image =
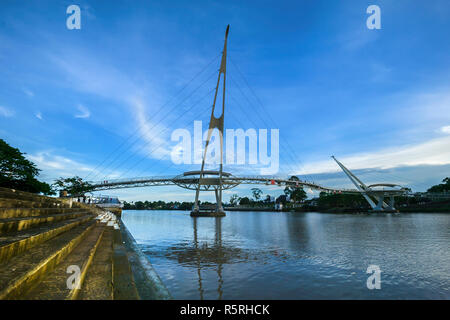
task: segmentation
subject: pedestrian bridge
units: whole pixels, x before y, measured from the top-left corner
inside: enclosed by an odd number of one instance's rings
[[[395,210],[394,203],[394,197],[404,195],[410,192],[409,189],[396,184],[388,183],[378,183],[367,186],[337,160],[333,158],[343,170],[355,185],[356,189],[326,187],[311,181],[302,180],[294,176],[289,178],[277,176],[235,176],[228,172],[210,171],[189,171],[179,175],[173,176],[160,176],[98,181],[91,181],[90,183],[96,191],[129,188],[158,186],[178,186],[189,190],[214,191],[221,187],[222,190],[231,189],[239,185],[273,185],[283,187],[288,187],[308,188],[312,190],[334,194],[362,194],[371,206],[374,211],[390,211]],[[383,198],[390,198],[389,204],[385,203]]]

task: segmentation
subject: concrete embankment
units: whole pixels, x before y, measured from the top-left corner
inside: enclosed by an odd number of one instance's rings
[[[46,197],[4,188],[0,188],[0,299],[43,299],[58,300],[62,299],[103,300],[134,299],[170,299],[170,295],[120,219],[100,208],[72,201],[68,199]]]

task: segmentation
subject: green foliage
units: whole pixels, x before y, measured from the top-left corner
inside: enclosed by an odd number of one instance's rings
[[[278,203],[282,203],[283,205],[286,204],[287,200],[287,196],[285,195],[280,195],[280,196],[276,198],[275,202]]]
[[[19,149],[12,147],[2,139],[0,139],[0,187],[10,188],[35,193],[42,193],[48,195],[55,194],[48,183],[37,181],[36,176],[38,176],[40,171],[33,162],[27,160]]]
[[[234,206],[238,204],[240,198],[239,198],[238,194],[233,194],[230,198],[230,205]]]
[[[193,202],[167,202],[161,201],[152,201],[154,202],[146,201],[137,201],[133,203],[129,203],[125,201],[123,209],[126,210],[191,210],[193,206]]]
[[[307,197],[307,195],[303,188],[296,185],[296,181],[299,181],[299,178],[295,176],[291,176],[290,180],[294,182],[289,186],[286,186],[284,190],[285,195],[290,197],[291,200],[295,203],[299,203],[304,201]]]
[[[95,188],[89,183],[82,180],[82,178],[75,176],[76,177],[68,178],[62,178],[57,179],[53,185],[54,188],[61,191],[65,190],[71,196],[79,196],[91,191]]]
[[[340,193],[333,194],[329,194],[325,192],[321,192],[317,201],[317,206],[320,208],[329,208],[344,207],[361,208],[365,208],[369,206],[369,205],[362,195],[358,194],[338,194]]]
[[[260,199],[263,192],[261,189],[257,188],[253,188],[251,189],[252,193],[253,196],[256,202],[257,201]]]
[[[428,189],[427,192],[446,192],[450,191],[450,178],[448,177],[447,177],[442,180],[443,183],[441,184],[435,185]]]
[[[242,197],[244,198],[240,198],[239,203],[241,205],[249,205],[251,202],[249,198],[247,197]]]

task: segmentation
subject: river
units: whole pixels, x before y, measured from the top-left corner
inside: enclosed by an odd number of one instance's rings
[[[222,218],[191,218],[188,211],[137,211],[129,210],[122,213],[123,221],[175,299],[450,299],[450,214],[429,213],[368,215],[278,212],[227,212],[227,216]],[[381,288],[369,290],[367,284],[369,265],[377,265],[381,270]]]

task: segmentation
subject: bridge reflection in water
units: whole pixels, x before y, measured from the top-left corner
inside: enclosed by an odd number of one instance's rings
[[[198,287],[199,297],[202,301],[205,296],[205,290],[203,286],[202,270],[210,269],[214,269],[217,275],[217,299],[221,300],[223,295],[223,288],[224,280],[222,275],[223,265],[231,262],[237,257],[242,255],[242,249],[227,246],[223,246],[222,237],[222,217],[215,217],[214,226],[214,240],[211,246],[207,241],[199,240],[198,231],[198,217],[192,217],[193,240],[192,245],[187,245],[183,243],[176,244],[169,248],[166,257],[169,259],[175,260],[180,264],[188,267],[192,267],[196,268],[198,280]]]
[[[448,251],[450,216],[443,214],[363,215],[348,215],[316,213],[233,212],[224,218],[191,218],[189,212],[171,211],[124,211],[123,220],[175,299],[360,299],[449,298],[450,278],[448,272],[450,257]],[[382,290],[368,290],[366,286],[367,275],[366,270],[369,264],[379,265],[382,271]]]
[[[222,272],[224,255],[222,250],[221,227],[221,221],[222,217],[215,217],[215,238],[214,245],[211,249],[207,247],[199,247],[198,235],[197,226],[197,221],[198,217],[193,217],[193,231],[194,247],[196,252],[195,256],[197,268],[199,289],[200,298],[202,301],[204,297],[203,292],[201,273],[201,262],[208,264],[208,262],[212,262],[217,265],[218,285],[217,292],[218,290],[218,299],[221,300],[223,292],[222,288],[223,284]]]

